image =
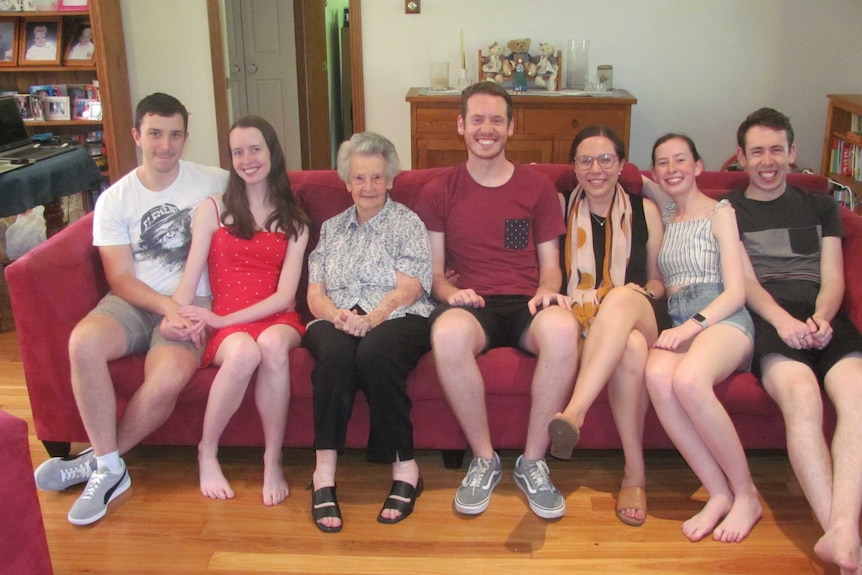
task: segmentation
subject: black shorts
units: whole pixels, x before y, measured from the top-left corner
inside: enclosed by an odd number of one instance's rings
[[[522,339],[534,316],[530,312],[527,305],[532,296],[512,295],[483,296],[485,300],[485,307],[481,308],[454,306],[447,304],[440,304],[432,312],[429,317],[429,324],[433,324],[437,317],[446,311],[453,308],[463,309],[475,317],[480,324],[486,336],[487,343],[483,352],[493,348],[502,347],[513,347],[523,350]]]
[[[834,332],[830,343],[823,349],[795,349],[789,346],[781,339],[776,330],[771,324],[753,312],[751,314],[755,329],[754,348],[752,371],[760,380],[762,373],[761,367],[762,359],[771,354],[778,354],[807,365],[815,374],[822,387],[825,376],[833,366],[850,353],[862,353],[862,336],[849,318],[842,310],[829,322]],[[804,321],[812,315],[815,305],[792,302],[778,302],[782,307],[795,318]]]

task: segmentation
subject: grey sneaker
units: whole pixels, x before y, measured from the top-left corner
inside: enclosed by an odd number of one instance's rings
[[[455,508],[459,513],[472,515],[481,513],[486,510],[489,504],[491,494],[501,478],[501,465],[499,457],[495,452],[493,459],[488,460],[480,457],[474,457],[469,467],[467,474],[458,489],[455,496]]]
[[[565,500],[560,492],[555,487],[551,481],[547,464],[543,459],[537,460],[527,460],[521,455],[516,462],[514,474],[515,483],[526,495],[531,509],[538,516],[547,519],[555,519],[563,516],[566,506]]]
[[[121,474],[111,474],[107,467],[102,467],[93,472],[82,495],[76,501],[71,508],[67,518],[69,522],[75,525],[88,525],[100,519],[106,514],[108,504],[131,487],[131,480],[124,462]]]
[[[37,467],[34,474],[36,484],[39,489],[49,491],[61,491],[78,484],[88,481],[96,467],[95,456],[92,447],[75,456],[67,458],[54,457],[44,462]]]

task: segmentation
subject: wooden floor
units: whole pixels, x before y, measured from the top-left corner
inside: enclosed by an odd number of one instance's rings
[[[549,461],[553,479],[568,500],[565,518],[549,522],[532,515],[510,475],[517,453],[503,452],[504,476],[485,514],[468,520],[452,511],[453,492],[464,472],[444,469],[437,453],[421,453],[418,458],[427,487],[411,517],[397,526],[377,524],[376,515],[389,487],[388,467],[366,464],[360,452],[350,452],[341,459],[337,483],[346,525],[340,534],[323,534],[314,527],[309,514],[310,494],[305,488],[313,469],[312,450],[286,450],[286,467],[292,491],[287,501],[272,509],[260,504],[261,449],[225,449],[221,458],[238,496],[232,501],[205,500],[199,492],[194,448],[136,448],[126,458],[134,485],[112,504],[107,517],[95,525],[83,528],[71,526],[64,517],[80,491],[77,487],[61,493],[39,493],[55,573],[131,574],[205,573],[380,574],[531,573],[686,574],[737,573],[794,575],[837,572],[821,565],[811,551],[820,533],[783,453],[753,453],[750,458],[753,475],[763,497],[764,517],[742,544],[724,544],[709,540],[690,544],[679,531],[681,522],[698,511],[706,497],[682,459],[672,452],[648,452],[649,518],[641,529],[625,526],[614,517],[614,495],[620,479],[622,459],[618,452],[577,452],[573,462]],[[1,305],[5,330],[0,335],[0,408],[28,421],[32,459],[35,466],[47,457],[32,431],[32,420],[14,332],[10,330],[7,303]]]

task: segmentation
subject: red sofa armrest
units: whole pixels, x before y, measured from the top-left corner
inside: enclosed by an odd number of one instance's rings
[[[862,332],[862,217],[845,208],[840,208],[844,233],[843,250],[845,281],[845,293],[843,305],[845,310],[858,329]]]
[[[72,394],[68,354],[68,339],[73,328],[96,304],[108,290],[97,249],[92,246],[92,214],[88,214],[8,266],[5,271],[23,366],[37,434],[41,440],[60,440],[65,439],[52,433],[52,425],[62,426],[72,418],[61,416],[69,410],[77,414],[77,408]]]

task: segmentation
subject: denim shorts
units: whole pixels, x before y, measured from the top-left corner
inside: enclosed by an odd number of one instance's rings
[[[703,283],[701,284],[691,284],[683,287],[673,294],[668,301],[668,311],[674,326],[678,326],[688,320],[694,315],[700,312],[725,290],[722,283]],[[731,315],[718,323],[730,325],[740,329],[752,342],[754,339],[754,326],[750,315],[746,308],[742,307]]]

